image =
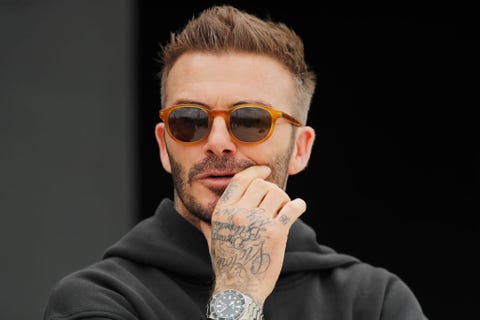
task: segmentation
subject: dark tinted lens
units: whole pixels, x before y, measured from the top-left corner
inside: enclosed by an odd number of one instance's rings
[[[178,140],[185,142],[192,142],[200,140],[205,136],[208,130],[208,116],[206,112],[198,108],[188,107],[174,109],[170,114],[168,120],[169,124],[169,128],[173,136]]]
[[[264,138],[269,132],[272,122],[270,114],[268,111],[257,107],[243,107],[232,112],[230,119],[230,124],[231,130],[237,139],[246,142],[255,142]]]

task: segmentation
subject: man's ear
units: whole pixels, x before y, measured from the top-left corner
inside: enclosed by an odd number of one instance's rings
[[[171,166],[168,154],[165,138],[165,125],[162,121],[156,125],[155,132],[156,139],[159,147],[160,157],[161,162],[164,169],[166,171],[171,174]]]
[[[308,126],[304,126],[297,129],[296,143],[295,144],[290,161],[288,169],[288,174],[293,175],[298,173],[302,171],[307,165],[311,155],[311,152],[315,138],[315,132],[313,128]]]

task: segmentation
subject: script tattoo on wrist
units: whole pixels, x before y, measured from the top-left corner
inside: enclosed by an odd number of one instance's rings
[[[266,252],[264,247],[266,226],[271,222],[261,216],[262,209],[252,209],[231,207],[217,211],[215,214],[227,217],[227,222],[212,221],[212,240],[215,244],[212,248],[212,259],[217,276],[221,275],[222,281],[227,282],[239,288],[248,288],[248,280],[253,276],[257,277],[265,273],[270,265],[270,253]],[[247,219],[247,224],[237,224],[233,223],[233,217],[238,214],[244,215]]]

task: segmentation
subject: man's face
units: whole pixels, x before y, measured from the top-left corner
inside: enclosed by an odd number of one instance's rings
[[[160,147],[162,163],[165,169],[172,174],[175,192],[175,206],[180,214],[196,225],[199,220],[209,221],[215,205],[234,174],[252,165],[261,164],[268,165],[273,170],[269,180],[284,188],[289,172],[289,163],[296,141],[293,126],[283,119],[277,120],[274,131],[270,138],[260,144],[246,144],[235,141],[230,136],[224,119],[219,116],[214,119],[210,133],[207,139],[191,145],[184,145],[175,141],[166,133],[163,123],[158,125],[156,132]],[[265,56],[242,53],[231,53],[218,55],[202,53],[189,53],[181,56],[170,71],[166,84],[165,95],[166,107],[179,104],[193,103],[202,105],[211,110],[228,110],[241,103],[253,103],[266,105],[278,110],[291,114],[295,100],[295,84],[292,76],[278,61]]]

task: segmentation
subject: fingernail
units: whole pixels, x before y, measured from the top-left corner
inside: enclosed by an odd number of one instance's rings
[[[266,172],[270,172],[271,171],[270,167],[269,167],[265,165],[260,166],[262,167],[262,171],[263,170]]]

